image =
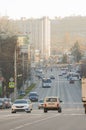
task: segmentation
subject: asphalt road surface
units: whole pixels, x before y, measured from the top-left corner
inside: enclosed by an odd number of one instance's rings
[[[0,130],[49,130],[47,129],[52,130],[86,130],[86,116],[83,111],[82,109],[68,109],[70,110],[63,109],[63,111],[60,115],[57,111],[49,111],[48,113],[44,113],[43,110],[33,110],[32,113],[18,112],[15,114],[11,114],[10,109],[8,110],[1,110],[0,113]]]

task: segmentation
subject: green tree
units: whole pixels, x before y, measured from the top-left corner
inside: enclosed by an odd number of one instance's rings
[[[67,54],[64,54],[62,58],[62,63],[67,63]]]
[[[75,62],[79,62],[81,59],[82,55],[80,49],[80,47],[78,42],[77,40],[71,49],[71,53],[74,57]]]

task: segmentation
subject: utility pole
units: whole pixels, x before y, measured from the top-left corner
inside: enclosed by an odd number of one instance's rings
[[[14,99],[18,98],[17,97],[17,46],[15,46],[14,59],[14,79],[15,83],[14,92]]]
[[[23,60],[22,58],[23,63],[23,91],[24,89],[24,75],[25,77],[24,70],[25,66],[24,65],[25,64],[24,61],[25,63],[24,58],[24,51],[23,53],[23,58],[22,56]]]

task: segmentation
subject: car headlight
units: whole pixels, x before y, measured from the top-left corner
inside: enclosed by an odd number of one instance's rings
[[[29,105],[25,105],[25,107],[29,107]]]
[[[12,105],[12,109],[16,108],[16,106],[14,105]]]

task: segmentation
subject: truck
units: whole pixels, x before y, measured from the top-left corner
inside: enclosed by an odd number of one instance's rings
[[[82,89],[81,87],[82,95],[82,99],[83,105],[85,112],[86,115],[86,78],[82,78],[81,82],[82,86],[81,85]]]

